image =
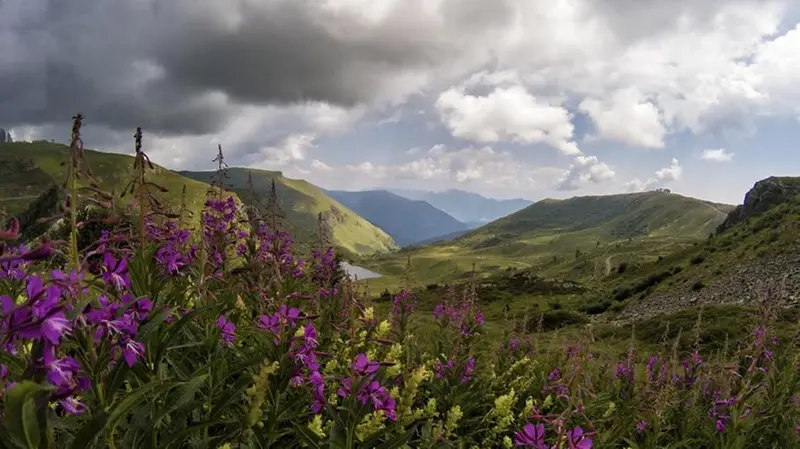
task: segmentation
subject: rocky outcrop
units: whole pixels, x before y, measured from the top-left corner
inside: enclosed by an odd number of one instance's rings
[[[756,305],[763,299],[769,285],[775,286],[775,297],[770,299],[782,306],[800,306],[800,256],[797,251],[787,251],[787,253],[752,260],[733,268],[719,276],[702,289],[693,292],[688,285],[677,287],[667,291],[653,293],[640,302],[632,302],[618,315],[612,318],[616,322],[628,322],[651,318],[658,315],[675,313],[685,309],[704,305],[719,304]]]
[[[0,144],[5,143],[13,143],[13,140],[10,132],[0,128]]]
[[[766,212],[770,208],[789,201],[800,193],[800,178],[796,177],[770,177],[763,180],[756,182],[753,188],[749,190],[745,196],[743,204],[738,206],[732,211],[728,215],[724,222],[718,226],[717,233],[720,233],[739,223],[744,221],[753,216]]]

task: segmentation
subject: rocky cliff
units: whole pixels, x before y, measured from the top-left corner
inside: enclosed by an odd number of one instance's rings
[[[0,128],[0,144],[5,143],[13,143],[13,140],[10,132]]]
[[[756,182],[753,188],[749,190],[745,196],[743,204],[738,206],[732,211],[728,215],[724,222],[718,226],[717,233],[720,233],[739,223],[744,221],[751,217],[765,212],[770,208],[790,200],[800,193],[800,177],[770,177],[763,180]]]

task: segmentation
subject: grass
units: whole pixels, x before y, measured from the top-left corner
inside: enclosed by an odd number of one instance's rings
[[[356,254],[370,254],[378,252],[386,252],[395,248],[394,242],[387,234],[329,196],[316,186],[304,180],[285,178],[281,172],[233,167],[228,169],[228,185],[247,203],[253,204],[258,199],[265,205],[274,179],[276,185],[276,189],[280,204],[298,239],[302,241],[313,241],[317,228],[317,218],[319,213],[327,214],[332,230],[334,243],[339,247]],[[195,171],[181,171],[181,175],[201,181],[210,180],[213,172]],[[253,190],[259,197],[254,199],[247,189],[248,173],[252,175]]]
[[[471,232],[452,241],[404,250],[385,256],[378,256],[361,262],[368,268],[387,276],[367,281],[373,289],[395,288],[399,285],[408,256],[412,257],[414,278],[422,284],[459,281],[474,267],[482,275],[501,272],[508,268],[529,268],[548,276],[602,284],[618,263],[641,264],[651,262],[671,253],[689,248],[709,235],[733,207],[662,192],[647,192],[634,194],[574,198],[567,200],[544,200]]]
[[[0,196],[8,214],[15,215],[21,212],[40,195],[56,184],[63,183],[67,167],[62,162],[69,159],[69,147],[65,145],[45,142],[16,142],[3,145],[0,154]],[[209,185],[179,175],[165,168],[156,165],[148,173],[148,180],[168,189],[168,193],[159,196],[176,209],[180,205],[182,188],[186,186],[186,206],[198,221]],[[132,156],[120,154],[86,150],[85,158],[101,188],[109,192],[114,192],[117,199],[131,178],[131,172],[134,160]],[[123,199],[124,203],[130,202],[132,195]]]

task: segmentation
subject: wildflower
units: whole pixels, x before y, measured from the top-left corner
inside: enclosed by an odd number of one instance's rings
[[[466,365],[464,369],[464,372],[461,378],[461,383],[465,383],[471,380],[471,376],[475,369],[475,358],[471,356],[468,360]]]
[[[217,321],[216,325],[221,331],[221,341],[225,344],[229,346],[233,344],[235,328],[235,324],[227,320],[225,316],[221,315]]]
[[[527,423],[520,432],[515,433],[514,437],[516,446],[528,447],[538,449],[547,449],[544,440],[545,432],[545,428],[544,424],[535,424]]]
[[[315,414],[311,421],[308,423],[307,427],[312,433],[316,434],[320,438],[325,438],[325,433],[323,429],[322,416],[319,414]]]
[[[642,433],[647,428],[648,424],[646,421],[642,420],[641,422],[637,424],[636,429],[638,433]]]
[[[380,367],[380,363],[376,362],[372,362],[368,359],[367,355],[363,353],[359,353],[356,357],[355,361],[351,364],[351,368],[354,372],[360,376],[364,376],[372,374],[378,371]]]
[[[25,261],[31,261],[44,260],[50,258],[54,252],[52,244],[49,240],[46,240],[37,247],[32,250],[23,253],[18,257]]]
[[[144,354],[145,348],[144,344],[136,341],[129,338],[125,342],[123,346],[123,357],[130,368],[136,363],[137,359],[142,358]]]
[[[114,287],[117,291],[121,291],[126,288],[130,288],[130,280],[128,276],[127,261],[124,256],[118,259],[109,252],[105,252],[103,259],[103,279],[106,284]]]
[[[718,419],[715,423],[715,427],[717,431],[717,432],[721,433],[725,432],[726,428],[725,423],[722,419]]]
[[[593,445],[592,439],[584,434],[583,429],[579,426],[575,428],[568,431],[568,445],[569,449],[592,449]]]

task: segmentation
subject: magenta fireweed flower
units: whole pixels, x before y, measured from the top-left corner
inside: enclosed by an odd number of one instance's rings
[[[230,346],[233,344],[235,328],[236,328],[235,324],[227,320],[225,316],[221,315],[217,320],[216,327],[220,329],[221,333],[221,340],[224,345]]]
[[[470,357],[467,362],[465,366],[463,375],[461,377],[461,383],[465,383],[470,381],[473,373],[475,369],[476,361],[474,357]]]
[[[553,382],[557,381],[561,377],[561,373],[559,369],[557,368],[550,372],[548,376],[548,381]]]
[[[527,423],[520,432],[516,432],[514,436],[515,438],[515,445],[518,446],[527,447],[537,449],[548,449],[544,441],[545,433],[545,428],[544,424],[535,424]]]
[[[128,276],[127,261],[125,257],[123,256],[118,259],[112,254],[110,252],[106,252],[103,257],[103,279],[107,285],[111,285],[118,291],[130,288],[130,280]]]
[[[365,376],[370,375],[376,373],[379,369],[381,365],[377,362],[369,361],[367,356],[363,353],[359,353],[356,357],[355,361],[351,364],[351,368],[357,375],[361,376]]]
[[[633,370],[628,367],[625,364],[619,363],[616,366],[615,380],[619,380],[624,379],[629,383],[633,383],[633,378],[634,374]]]
[[[26,274],[27,263],[19,257],[13,257],[8,260],[0,262],[0,279],[12,279],[20,281],[25,278]],[[27,251],[26,247],[22,244],[17,247],[12,249],[10,256],[19,256]]]
[[[142,359],[144,356],[145,348],[144,344],[131,339],[127,339],[123,346],[123,357],[130,368],[135,364],[138,359]]]
[[[579,426],[575,428],[568,431],[568,447],[571,449],[590,449],[594,446],[591,438],[585,435],[583,429]]]
[[[715,423],[715,427],[718,433],[724,433],[726,429],[726,427],[725,423],[723,419],[717,419]]]
[[[646,430],[647,426],[648,428],[648,423],[645,421],[643,420],[639,422],[636,427],[637,433],[641,433]]]
[[[23,306],[17,307],[12,299],[8,296],[0,297],[0,305],[3,311],[3,322],[0,327],[8,336],[9,340],[15,338],[14,331],[20,337],[30,339],[44,339],[54,345],[58,345],[62,336],[70,333],[72,329],[72,323],[67,319],[60,303],[61,301],[62,290],[58,285],[52,284],[45,287],[40,277],[33,275],[28,277],[26,287],[28,299]]]

